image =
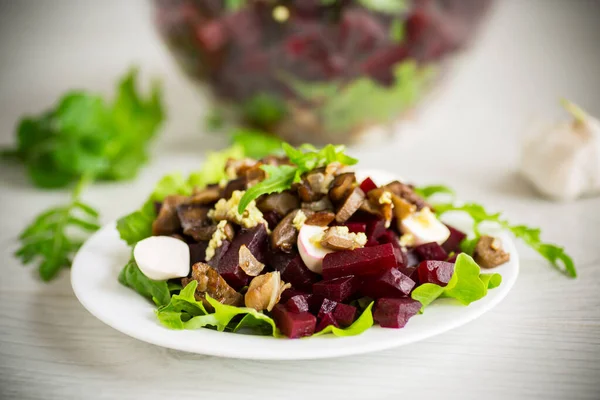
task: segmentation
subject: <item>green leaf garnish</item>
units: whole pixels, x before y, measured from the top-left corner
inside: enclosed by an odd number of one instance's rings
[[[405,34],[403,22],[398,19],[394,19],[391,23],[390,28],[390,39],[395,43],[401,43],[404,39]]]
[[[83,178],[73,193],[71,202],[67,205],[52,208],[38,215],[25,229],[19,236],[21,247],[14,253],[25,265],[39,260],[39,273],[42,280],[48,281],[55,277],[61,268],[70,266],[72,257],[81,245],[85,236],[99,228],[99,215],[97,211],[80,200],[80,193],[87,183],[87,179]]]
[[[445,287],[430,283],[423,284],[415,288],[411,294],[412,299],[422,302],[422,310],[439,297],[453,298],[466,305],[485,297],[488,289],[494,288],[500,285],[502,278],[500,274],[481,274],[480,268],[470,255],[462,253],[457,256],[452,277]]]
[[[359,3],[364,7],[369,9],[373,11],[394,15],[406,11],[408,8],[408,3],[404,0],[359,0]]]
[[[435,213],[439,217],[448,212],[453,211],[465,212],[471,217],[473,224],[474,238],[467,238],[461,244],[461,248],[465,253],[472,254],[480,234],[480,225],[484,222],[491,222],[496,224],[502,228],[510,231],[515,237],[520,239],[546,259],[558,270],[568,276],[575,278],[577,274],[573,259],[565,252],[564,248],[550,243],[543,242],[540,237],[541,232],[539,228],[534,228],[523,225],[512,225],[507,219],[503,218],[501,213],[490,213],[482,206],[475,203],[457,204],[453,203],[435,203]],[[416,192],[421,194],[425,197],[429,197],[435,193],[444,192],[449,189],[442,185],[426,187],[417,189]],[[438,190],[434,190],[430,188],[438,188]]]
[[[432,196],[435,194],[447,194],[455,196],[454,190],[446,186],[442,185],[431,185],[429,186],[418,187],[414,188],[415,193],[422,197],[427,198]]]
[[[122,284],[134,290],[141,295],[153,301],[158,306],[167,305],[170,301],[171,296],[167,281],[155,281],[148,278],[143,274],[135,262],[132,259],[121,271],[118,277],[118,281]]]
[[[264,92],[252,97],[243,103],[242,108],[242,113],[245,119],[252,122],[254,126],[267,127],[272,126],[281,120],[285,116],[286,112],[285,102],[280,97]]]
[[[260,167],[267,173],[267,178],[248,189],[243,195],[238,207],[238,213],[242,214],[248,205],[254,200],[264,194],[277,193],[281,192],[290,188],[294,182],[299,182],[303,173],[328,165],[333,162],[338,162],[344,165],[353,165],[357,163],[357,160],[344,154],[345,146],[335,146],[330,144],[319,150],[311,146],[304,145],[298,148],[295,148],[286,143],[282,143],[282,147],[289,159],[294,165],[284,165],[276,166],[264,165]]]
[[[274,136],[261,131],[249,129],[239,129],[232,134],[233,144],[240,146],[243,150],[245,156],[257,159],[262,158],[270,154],[274,154],[281,151],[282,147],[282,140]]]

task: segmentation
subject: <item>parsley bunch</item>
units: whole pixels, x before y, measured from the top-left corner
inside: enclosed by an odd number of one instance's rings
[[[132,69],[119,82],[115,100],[108,104],[101,96],[80,91],[69,92],[62,97],[54,108],[38,116],[27,116],[18,123],[16,148],[2,153],[20,162],[24,165],[33,184],[42,188],[61,188],[75,184],[71,202],[66,205],[53,208],[38,215],[19,237],[22,247],[15,253],[25,265],[39,260],[39,272],[43,280],[51,280],[62,267],[70,265],[72,256],[82,243],[82,234],[98,230],[98,212],[80,200],[84,187],[96,180],[118,181],[133,178],[148,159],[148,147],[164,118],[159,85],[155,81],[148,98],[141,97],[136,88],[137,70]]]

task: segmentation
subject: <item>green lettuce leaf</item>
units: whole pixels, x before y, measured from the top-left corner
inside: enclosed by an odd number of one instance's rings
[[[360,317],[351,325],[345,328],[340,328],[330,325],[325,328],[319,332],[316,333],[312,336],[319,336],[324,334],[331,333],[338,337],[359,335],[368,329],[373,326],[374,322],[373,320],[372,309],[374,302],[371,302],[362,313]]]
[[[268,155],[278,153],[276,152],[281,152],[282,146],[282,140],[274,136],[261,131],[248,129],[239,129],[233,133],[232,137],[234,145],[239,145],[243,150],[245,156],[257,159],[260,159]]]
[[[420,302],[423,306],[422,310],[439,297],[444,297],[456,299],[464,305],[468,305],[473,302],[479,300],[487,295],[488,288],[494,288],[500,285],[502,277],[498,274],[481,274],[480,268],[474,260],[467,254],[462,253],[458,255],[455,265],[453,274],[448,284],[444,287],[434,284],[426,283],[415,288],[411,294],[412,298]]]
[[[209,184],[219,183],[222,180],[227,178],[225,171],[225,167],[226,163],[229,158],[237,159],[242,158],[245,156],[243,147],[239,145],[234,145],[226,149],[218,152],[212,152],[208,153],[202,168],[195,172],[191,173],[188,179],[188,185],[193,188],[195,187],[200,189]]]
[[[135,262],[132,260],[123,268],[118,277],[118,281],[122,284],[134,290],[141,295],[153,301],[158,306],[166,305],[170,302],[171,298],[170,292],[166,281],[155,281],[148,278],[143,274]]]

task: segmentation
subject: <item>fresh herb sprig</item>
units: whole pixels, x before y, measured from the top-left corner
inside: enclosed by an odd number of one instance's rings
[[[520,239],[546,259],[557,269],[568,276],[575,278],[578,275],[572,258],[565,252],[564,248],[550,243],[543,242],[540,237],[541,231],[539,228],[534,228],[523,225],[516,225],[512,224],[499,213],[490,213],[481,205],[473,203],[458,204],[451,200],[450,202],[434,203],[435,212],[438,217],[450,211],[458,211],[467,213],[473,219],[473,230],[476,236],[470,239],[466,239],[461,246],[464,251],[468,253],[472,253],[477,240],[480,235],[480,227],[483,222],[491,222],[511,232],[516,237]],[[425,187],[417,188],[416,192],[427,198],[437,194],[454,194],[454,190],[442,185],[436,185]]]
[[[264,165],[260,167],[267,173],[267,178],[247,190],[241,199],[237,210],[241,214],[252,201],[265,194],[275,193],[279,193],[290,188],[293,183],[300,182],[303,174],[316,168],[319,168],[333,162],[338,162],[344,165],[353,165],[357,163],[356,159],[349,156],[344,153],[346,147],[342,146],[327,145],[320,150],[311,145],[303,145],[297,149],[286,143],[282,143],[282,147],[290,161],[294,165],[284,165],[276,166]]]
[[[137,70],[132,68],[118,83],[116,98],[112,104],[107,103],[101,96],[80,91],[70,92],[63,96],[54,108],[38,116],[29,116],[22,119],[17,128],[17,148],[3,152],[24,165],[34,185],[44,188],[60,188],[75,184],[70,203],[46,211],[37,216],[19,237],[22,247],[15,253],[25,265],[39,260],[39,272],[42,279],[47,281],[55,277],[60,269],[70,265],[72,256],[81,245],[86,235],[98,229],[99,213],[94,209],[80,200],[82,189],[96,180],[109,180],[118,181],[133,178],[147,159],[148,147],[164,118],[164,114],[159,85],[155,82],[147,99],[140,96],[136,88]]]

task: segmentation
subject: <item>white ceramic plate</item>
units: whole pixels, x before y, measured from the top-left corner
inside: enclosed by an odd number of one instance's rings
[[[387,329],[375,326],[360,335],[351,337],[335,337],[331,335],[295,340],[220,332],[207,329],[176,331],[165,328],[159,324],[155,316],[155,306],[132,290],[119,284],[117,278],[120,271],[130,257],[130,250],[119,237],[114,222],[102,228],[83,245],[74,260],[71,273],[71,279],[74,292],[84,307],[100,320],[117,330],[137,339],[160,346],[195,353],[234,358],[280,360],[324,358],[358,354],[385,349],[418,341],[444,332],[472,321],[497,305],[508,293],[516,281],[519,268],[518,256],[513,243],[508,235],[500,233],[505,248],[511,255],[511,261],[495,269],[504,278],[501,286],[488,292],[486,297],[466,307],[458,304],[449,299],[438,300],[428,307],[424,314],[413,317],[403,329]],[[380,183],[392,180],[394,175],[379,171],[363,171],[360,175],[373,177],[375,181]],[[459,218],[454,223],[460,227],[465,222]]]

